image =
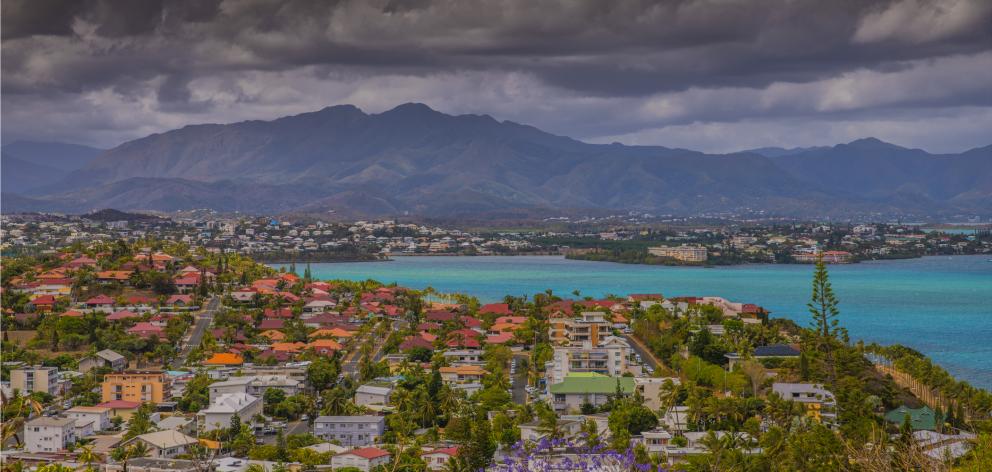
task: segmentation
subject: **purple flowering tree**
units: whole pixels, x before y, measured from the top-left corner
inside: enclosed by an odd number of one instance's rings
[[[590,472],[663,472],[667,470],[659,466],[655,467],[650,463],[637,462],[632,447],[622,452],[608,448],[597,442],[585,441],[585,432],[574,441],[567,439],[554,439],[542,438],[538,443],[519,441],[512,446],[494,466],[493,469],[500,472],[569,472],[573,471]]]

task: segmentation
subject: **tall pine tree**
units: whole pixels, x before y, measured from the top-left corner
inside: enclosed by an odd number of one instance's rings
[[[814,343],[817,351],[824,355],[830,384],[834,384],[836,380],[836,368],[834,358],[833,347],[844,334],[843,330],[839,325],[839,315],[838,302],[833,292],[826,266],[820,253],[817,259],[813,278],[811,299],[807,306],[812,316],[811,328],[815,333]]]

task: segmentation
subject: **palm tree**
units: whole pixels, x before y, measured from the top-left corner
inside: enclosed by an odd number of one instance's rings
[[[24,424],[24,418],[16,417],[4,421],[2,425],[2,441],[0,444],[6,444],[10,439],[14,439],[15,446],[20,447],[22,443],[18,432]]]
[[[540,415],[539,425],[537,431],[541,433],[549,439],[561,439],[564,435],[564,431],[558,419],[558,416],[552,411]]]
[[[679,387],[673,383],[671,379],[667,379],[662,385],[659,391],[659,400],[661,403],[665,416],[669,415],[676,405],[679,394]],[[677,436],[680,432],[679,423],[677,420],[675,425],[667,425],[670,427],[674,427],[674,431]]]
[[[459,410],[461,403],[461,399],[458,392],[453,389],[449,386],[445,385],[441,389],[439,393],[439,400],[441,411],[443,415],[450,418],[453,414]]]
[[[111,452],[111,456],[114,460],[122,463],[123,467],[123,472],[127,472],[129,461],[134,458],[138,458],[146,456],[149,452],[146,444],[142,441],[138,441],[130,446],[121,446],[116,448]]]
[[[460,455],[452,456],[445,465],[443,469],[444,472],[471,472],[471,466],[466,459],[466,458]]]
[[[501,368],[495,368],[489,378],[489,382],[491,387],[500,390],[507,390],[512,386],[507,375],[505,375]]]
[[[81,462],[86,466],[86,470],[91,472],[95,470],[91,465],[98,462],[102,459],[94,452],[92,446],[84,446],[79,449],[79,453],[76,459]]]

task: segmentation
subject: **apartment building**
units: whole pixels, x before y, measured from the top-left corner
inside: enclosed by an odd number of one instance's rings
[[[66,446],[76,441],[75,432],[76,420],[71,418],[39,417],[26,423],[24,427],[24,442],[25,450],[30,453],[59,452],[66,450]]]
[[[58,368],[54,367],[46,367],[35,365],[10,370],[10,385],[12,390],[17,390],[23,393],[42,392],[57,396],[60,392]]]
[[[631,348],[625,340],[612,336],[604,337],[600,346],[592,347],[591,342],[587,342],[582,345],[558,346],[554,348],[552,360],[546,364],[546,372],[548,372],[548,384],[555,384],[563,381],[565,377],[571,373],[596,373],[614,377],[620,376],[628,371]]]
[[[649,254],[654,256],[670,258],[684,262],[705,262],[707,259],[707,248],[700,246],[688,246],[684,245],[682,246],[672,247],[660,246],[648,248]]]
[[[337,440],[342,446],[353,447],[359,447],[368,446],[375,443],[383,433],[385,429],[384,418],[379,416],[363,415],[355,416],[321,416],[316,419],[313,426],[314,435],[326,440]]]
[[[561,345],[583,345],[588,343],[591,347],[599,346],[602,340],[612,332],[612,323],[607,313],[596,311],[581,312],[578,317],[562,318],[555,318],[550,320],[549,336],[552,342]]]
[[[102,386],[102,401],[106,402],[117,400],[129,401],[142,403],[146,402],[159,403],[167,401],[170,395],[168,381],[164,372],[160,371],[126,371],[121,373],[107,374],[104,378]]]
[[[250,422],[256,415],[261,415],[263,410],[262,399],[245,393],[226,393],[217,397],[208,408],[199,411],[200,424],[204,431],[211,431],[230,427],[232,417],[236,415],[245,423]]]

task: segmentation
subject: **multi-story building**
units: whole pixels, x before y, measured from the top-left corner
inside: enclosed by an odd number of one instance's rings
[[[326,440],[337,440],[342,446],[355,447],[360,447],[374,444],[383,433],[385,428],[384,418],[379,416],[361,415],[357,416],[320,416],[314,422],[314,435]]]
[[[124,400],[143,403],[145,402],[160,403],[169,399],[170,393],[166,376],[162,371],[126,371],[121,373],[107,374],[104,378],[102,386],[102,401]]]
[[[55,367],[33,366],[22,367],[10,370],[10,385],[12,390],[17,390],[23,393],[42,392],[55,396],[59,394],[59,380],[58,369]]]
[[[443,381],[448,384],[471,383],[481,382],[482,378],[490,373],[478,365],[470,364],[465,365],[451,366],[444,366],[439,369],[440,375]]]
[[[820,384],[804,383],[781,383],[777,382],[772,385],[772,390],[784,399],[803,403],[806,407],[808,416],[819,422],[829,426],[836,425],[836,399],[833,393]]]
[[[76,420],[71,418],[39,417],[26,423],[24,427],[24,440],[25,450],[32,453],[51,452],[58,452],[66,450],[67,446],[76,440],[75,434]]]
[[[660,246],[648,248],[649,254],[660,257],[666,257],[685,262],[705,262],[707,259],[707,248],[700,246],[688,246],[684,245],[674,247]]]
[[[552,342],[563,345],[583,345],[587,343],[593,347],[598,346],[603,338],[611,333],[612,323],[607,313],[595,311],[583,312],[577,317],[555,318],[550,320],[549,336]]]
[[[816,262],[818,258],[822,256],[823,262],[829,264],[839,264],[850,263],[854,257],[850,252],[844,251],[823,251],[822,253],[815,250],[813,251],[796,251],[792,256],[795,262],[800,263],[812,263]]]
[[[599,346],[593,347],[589,341],[583,345],[561,346],[555,347],[552,359],[546,366],[549,384],[555,384],[561,382],[570,373],[588,373],[592,372],[614,377],[620,376],[628,371],[631,348],[625,340],[612,336],[606,336]]]
[[[95,406],[77,406],[65,411],[66,417],[76,420],[77,425],[92,424],[92,431],[103,431],[109,429],[112,423],[110,418],[111,408]]]
[[[228,428],[231,423],[232,417],[237,416],[245,423],[250,422],[256,416],[262,414],[262,399],[245,393],[225,393],[217,397],[208,408],[201,410],[198,414],[202,428],[206,431]]]
[[[469,349],[465,350],[448,350],[443,353],[444,358],[454,364],[465,363],[483,363],[482,359],[483,351],[478,349]]]

